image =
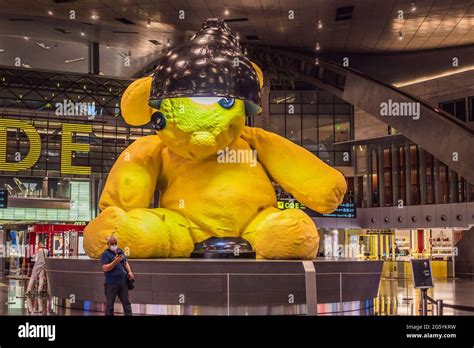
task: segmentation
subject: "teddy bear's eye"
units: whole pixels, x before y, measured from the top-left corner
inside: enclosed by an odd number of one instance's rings
[[[222,107],[226,109],[227,109],[231,108],[234,104],[234,102],[235,102],[233,98],[221,98],[220,100],[219,98],[218,104]]]
[[[154,113],[153,112],[151,119],[151,124],[152,128],[158,131],[162,130],[166,125],[166,119],[164,115],[160,112],[158,111]]]

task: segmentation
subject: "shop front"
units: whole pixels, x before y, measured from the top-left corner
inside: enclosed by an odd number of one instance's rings
[[[426,258],[431,259],[432,268],[434,277],[443,278],[453,277],[454,273],[455,241],[457,235],[461,233],[460,230],[453,228],[423,228],[419,229],[365,229],[360,233],[356,231],[352,232],[349,236],[349,250],[360,250],[361,252],[355,254],[356,257],[373,260],[384,260],[383,276],[389,278],[406,278],[411,279],[410,259]]]
[[[405,229],[395,230],[395,258],[389,261],[389,269],[392,277],[399,278],[411,278],[411,274],[410,259],[425,258],[431,259],[431,264],[434,277],[441,278],[454,277],[454,260],[455,254],[454,237],[458,230],[451,228],[422,228],[420,229]]]
[[[1,272],[11,277],[20,279],[26,277],[30,274],[32,266],[31,260],[36,251],[37,246],[39,242],[43,242],[48,250],[50,256],[73,257],[86,255],[83,248],[83,231],[85,227],[85,223],[38,223],[24,221],[26,222],[12,222],[0,224],[0,241],[2,247],[0,251],[1,268]]]

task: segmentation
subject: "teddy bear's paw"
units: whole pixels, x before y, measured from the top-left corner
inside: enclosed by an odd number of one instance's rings
[[[89,223],[84,232],[84,248],[89,257],[98,258],[103,251],[107,248],[107,237],[114,236],[117,238],[119,247],[124,251],[125,255],[131,258],[150,258],[169,257],[171,252],[170,232],[167,224],[164,223],[163,219],[152,211],[152,209],[134,209],[127,212],[117,207],[109,207],[100,213],[98,217]]]
[[[270,214],[262,221],[255,235],[254,247],[258,258],[271,259],[311,259],[315,258],[319,242],[319,238],[315,224],[308,215],[297,209],[289,209]]]

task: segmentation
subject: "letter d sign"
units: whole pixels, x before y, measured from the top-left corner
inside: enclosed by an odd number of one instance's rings
[[[24,121],[9,119],[0,119],[0,170],[5,171],[16,171],[28,169],[34,165],[38,160],[41,153],[41,140],[39,135],[35,128],[30,124]],[[7,158],[6,154],[7,148],[7,129],[10,128],[21,129],[27,136],[30,144],[30,148],[28,153],[24,159],[18,162],[7,162]]]

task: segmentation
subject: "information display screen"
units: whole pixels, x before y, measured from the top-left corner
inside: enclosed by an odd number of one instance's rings
[[[277,200],[277,204],[278,208],[282,210],[289,209],[299,209],[304,211],[310,216],[318,217],[339,218],[356,218],[356,207],[355,203],[343,203],[338,206],[334,212],[327,214],[321,214],[314,211],[295,199],[294,199],[292,195],[286,192],[278,186],[274,184],[276,187]]]
[[[316,216],[324,217],[343,218],[356,218],[356,207],[355,203],[341,203],[336,209],[333,213],[325,214],[314,213],[316,214]]]

